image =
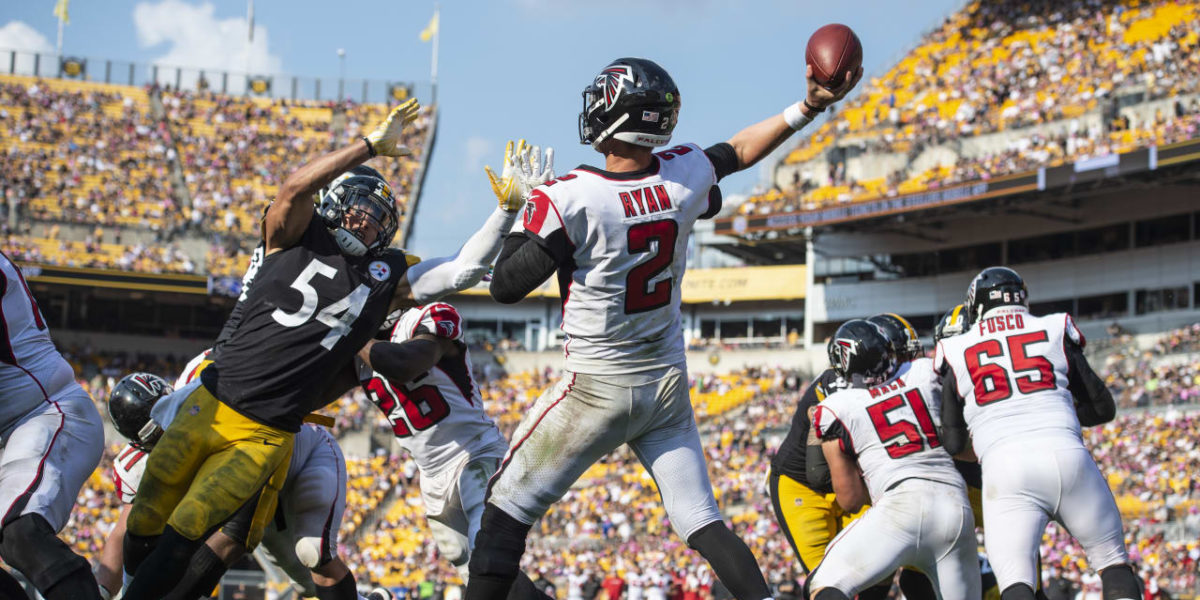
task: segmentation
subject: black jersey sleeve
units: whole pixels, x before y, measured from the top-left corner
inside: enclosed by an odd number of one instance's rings
[[[1107,423],[1115,418],[1116,406],[1112,394],[1103,381],[1091,367],[1083,353],[1082,348],[1068,337],[1065,342],[1065,350],[1069,365],[1068,378],[1068,388],[1075,400],[1077,414],[1081,425],[1089,427]]]
[[[491,296],[499,303],[510,304],[518,302],[547,280],[558,269],[559,262],[546,246],[523,232],[518,231],[507,235],[494,269],[490,289]]]
[[[952,371],[947,367],[942,374],[942,424],[939,433],[939,438],[946,451],[952,455],[957,455],[968,447],[969,441],[969,435],[963,414],[964,402],[958,393],[955,378]]]
[[[739,161],[735,150],[728,142],[721,142],[705,149],[704,152],[712,164],[718,181],[731,174],[738,171]]]

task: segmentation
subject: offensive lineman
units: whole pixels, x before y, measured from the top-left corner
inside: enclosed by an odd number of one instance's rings
[[[1115,402],[1082,353],[1085,340],[1068,314],[1060,313],[1039,317],[1029,313],[1027,287],[1015,270],[991,266],[974,277],[966,296],[966,332],[938,341],[934,361],[943,381],[943,443],[952,454],[973,447],[982,465],[985,546],[1004,600],[1033,600],[1039,544],[1049,519],[1057,521],[1077,539],[1087,554],[1090,567],[1100,573],[1105,600],[1141,598],[1141,586],[1128,561],[1121,518],[1107,483],[1081,439],[1081,426],[1096,426],[1115,417]]]
[[[813,419],[830,469],[838,504],[848,511],[858,511],[868,500],[873,507],[834,539],[819,567],[811,574],[807,585],[813,600],[846,600],[902,566],[915,568],[929,577],[941,600],[979,600],[980,575],[972,513],[964,483],[948,454],[941,448],[937,433],[937,379],[930,360],[922,357],[897,366],[885,333],[875,324],[862,320],[851,320],[839,327],[831,343],[831,353],[840,371],[851,376],[853,387],[837,392],[818,405]]]
[[[55,535],[65,526],[82,485],[97,465],[103,452],[104,434],[101,419],[87,392],[76,381],[73,369],[55,348],[42,314],[17,265],[0,252],[0,335],[5,343],[0,348],[0,552],[0,558],[23,574],[47,600],[92,599],[101,598],[88,562]],[[21,589],[13,577],[0,568],[0,592],[11,594]]]
[[[464,582],[469,581],[468,564],[482,515],[487,484],[508,448],[508,442],[484,409],[483,399],[473,377],[462,318],[452,305],[441,302],[406,310],[391,329],[388,341],[372,341],[359,353],[363,361],[360,379],[369,397],[388,419],[400,445],[413,457],[421,474],[420,487],[430,529],[441,555],[455,566]],[[547,598],[523,572],[509,594],[509,598]]]
[[[724,524],[715,501],[689,397],[680,312],[680,292],[690,231],[696,219],[714,217],[720,209],[719,179],[758,161],[855,86],[862,72],[848,73],[842,87],[830,91],[814,83],[809,66],[806,99],[710,148],[684,144],[656,154],[652,149],[668,143],[679,116],[679,91],[666,71],[650,60],[624,57],[606,66],[583,92],[584,107],[579,120],[580,140],[605,155],[604,170],[585,165],[534,190],[526,207],[523,230],[508,235],[492,279],[491,296],[503,303],[516,303],[557,271],[563,305],[565,371],[562,378],[540,398],[515,433],[512,446],[490,484],[489,497],[472,557],[467,600],[505,598],[517,575],[529,529],[591,464],[622,444],[628,444],[655,479],[675,533],[704,556],[727,588],[741,600],[761,600],[771,595],[750,549]]]
[[[501,206],[457,255],[411,271],[403,252],[387,248],[400,222],[390,186],[381,178],[349,176],[326,194],[315,211],[310,197],[350,169],[377,155],[402,156],[411,153],[403,144],[405,127],[417,119],[419,107],[412,99],[393,110],[387,119],[365,138],[304,164],[284,181],[263,222],[265,254],[246,299],[241,322],[201,374],[201,382],[184,402],[184,409],[168,427],[148,459],[143,481],[130,513],[124,549],[126,569],[134,574],[124,597],[134,600],[162,597],[179,580],[207,533],[250,502],[261,503],[261,514],[270,515],[286,473],[294,437],[305,415],[354,384],[353,358],[392,310],[421,303],[473,285],[482,277],[504,231],[510,227],[527,189],[512,175],[498,197]],[[355,578],[348,573],[334,585],[318,591],[322,598],[355,598]],[[505,162],[522,161],[523,146]],[[246,546],[258,543],[252,529]]]

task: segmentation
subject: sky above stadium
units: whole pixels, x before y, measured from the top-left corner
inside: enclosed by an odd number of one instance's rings
[[[576,125],[583,87],[611,60],[624,56],[645,56],[665,66],[680,88],[683,109],[673,142],[715,143],[803,98],[804,46],[809,34],[824,23],[842,22],[856,30],[864,45],[864,67],[868,75],[881,73],[963,0],[844,0],[826,3],[801,0],[500,0],[441,3],[439,74],[440,128],[410,248],[426,257],[452,253],[495,207],[482,165],[499,166],[506,140],[521,137],[556,149],[559,174],[581,163],[603,164],[601,156],[578,142]],[[433,0],[358,1],[256,0],[253,42],[249,41],[246,0],[203,2],[196,0],[72,0],[64,38],[64,55],[242,71],[248,63],[254,72],[338,78],[338,48],[345,49],[345,77],[428,82],[432,45],[418,38],[435,10]],[[0,48],[54,52],[57,22],[52,13],[56,0],[1,0],[0,5]],[[771,160],[722,182],[725,195],[744,194],[766,179]]]

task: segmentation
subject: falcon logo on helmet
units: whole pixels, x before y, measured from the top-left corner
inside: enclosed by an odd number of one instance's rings
[[[843,369],[847,369],[850,364],[853,357],[857,355],[858,349],[858,341],[851,339],[835,339],[834,341],[836,352],[836,356],[841,360],[837,366]]]
[[[597,79],[597,84],[602,86],[604,93],[603,98],[605,105],[605,110],[611,110],[620,96],[624,87],[624,83],[627,82],[632,85],[634,81],[631,67],[627,65],[613,65],[603,70],[601,74]]]

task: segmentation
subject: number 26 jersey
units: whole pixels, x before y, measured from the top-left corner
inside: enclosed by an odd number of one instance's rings
[[[685,361],[680,309],[680,288],[686,265],[688,239],[697,218],[710,217],[711,194],[718,194],[716,170],[704,150],[688,143],[655,154],[649,169],[616,174],[584,165],[534,190],[524,212],[524,233],[541,245],[556,259],[563,314],[565,369],[590,374],[621,374],[680,364]]]
[[[934,360],[939,373],[950,368],[959,395],[963,400],[963,415],[971,435],[974,448],[982,463],[990,449],[1008,442],[1055,441],[1065,447],[1082,446],[1080,425],[1074,406],[1074,399],[1068,388],[1068,362],[1064,344],[1071,343],[1083,347],[1086,342],[1068,314],[1058,313],[1040,317],[1032,315],[1026,307],[1005,306],[987,312],[962,334],[944,339],[937,345]]]
[[[304,416],[324,405],[328,383],[341,369],[351,366],[354,356],[379,328],[385,318],[396,287],[408,267],[404,253],[390,248],[382,253],[354,258],[344,255],[316,213],[298,244],[265,256],[243,305],[241,322],[215,354],[215,362],[200,374],[204,385],[224,404],[258,422],[290,432],[298,432]]]

